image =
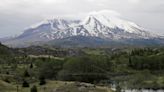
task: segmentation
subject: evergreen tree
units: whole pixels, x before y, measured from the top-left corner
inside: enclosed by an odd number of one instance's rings
[[[46,84],[45,77],[44,76],[40,76],[39,79],[40,82],[39,85],[45,85]]]
[[[129,66],[132,67],[132,61],[130,56],[129,59]]]
[[[37,92],[37,87],[35,85],[31,88],[31,92]]]
[[[22,84],[22,87],[29,87],[29,84],[25,79]]]
[[[117,92],[121,92],[121,87],[118,85],[117,84],[116,91]]]
[[[30,66],[31,70],[33,68],[33,64],[31,62]]]
[[[24,77],[30,77],[30,76],[27,70],[25,70],[24,75]]]

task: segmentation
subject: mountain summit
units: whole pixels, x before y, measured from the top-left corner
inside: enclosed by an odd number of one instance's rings
[[[89,13],[87,17],[83,20],[79,20],[63,19],[54,19],[42,21],[42,22],[30,27],[24,31],[24,33],[17,37],[5,43],[9,45],[20,44],[20,41],[22,46],[25,45],[30,45],[38,43],[45,43],[53,40],[55,43],[55,39],[59,41],[66,38],[73,37],[78,38],[74,36],[87,37],[94,37],[103,39],[106,41],[111,40],[115,41],[126,39],[124,40],[133,39],[154,39],[161,38],[157,35],[156,35],[144,30],[145,29],[132,22],[128,21],[122,19],[117,16],[114,16],[117,14],[112,15],[110,11],[101,11],[99,12],[95,12]]]
[[[94,36],[100,37],[103,38],[115,39],[130,38],[143,38],[147,39],[148,38],[153,38],[158,36],[153,34],[152,34],[144,30],[144,29],[132,22],[127,21],[123,20],[118,17],[114,16],[111,16],[106,13],[100,12],[101,13],[97,12],[98,13],[94,12],[96,13],[92,13],[85,19],[84,24],[83,24],[86,29]]]

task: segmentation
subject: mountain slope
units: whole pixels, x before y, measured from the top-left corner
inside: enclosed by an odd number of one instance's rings
[[[148,38],[153,38],[157,36],[155,35],[154,35],[146,31],[143,31],[145,30],[134,23],[127,21],[119,19],[121,18],[111,16],[103,15],[105,14],[93,13],[95,14],[91,14],[85,19],[84,24],[85,28],[90,31],[93,36],[97,36],[103,38],[121,39],[124,38],[143,38],[147,39]]]
[[[51,46],[55,46],[67,48],[78,47],[89,47],[93,48],[100,47],[126,47],[130,46],[134,47],[143,46],[163,46],[164,44],[164,40],[162,39],[156,39],[158,38],[154,39],[121,39],[117,40],[107,39],[103,39],[98,37],[84,36],[71,36],[73,37],[69,37],[61,39],[53,40],[46,43],[47,44]]]
[[[124,41],[130,39],[138,39],[136,40],[143,39],[141,40],[148,39],[157,39],[161,37],[157,35],[144,30],[143,28],[135,24],[135,23],[120,19],[119,17],[109,15],[107,11],[105,12],[97,12],[91,13],[83,20],[75,20],[61,19],[57,19],[47,20],[40,23],[27,29],[24,33],[10,41],[6,41],[5,44],[12,46],[26,46],[43,44],[53,40],[54,41],[58,43],[61,41],[65,40],[67,38],[71,38],[71,37],[75,38],[75,37],[79,36],[79,38],[83,37],[95,39],[93,41],[93,42],[97,40],[94,38],[98,38],[104,40],[104,42],[109,43],[109,41],[114,41],[116,42],[124,39]],[[84,40],[86,38],[82,39]],[[83,43],[78,43],[81,44]]]
[[[55,39],[55,36],[52,34],[56,34],[59,30],[64,30],[72,26],[78,25],[77,24],[81,21],[77,20],[70,20],[58,19],[54,19],[52,20],[47,20],[40,23],[36,25],[31,27],[26,30],[25,31],[22,35],[18,36],[17,40],[18,39],[24,39],[26,40],[30,38],[32,39],[33,37],[33,41],[45,41]]]
[[[0,43],[0,55],[2,59],[2,56],[9,56],[14,55],[16,51],[15,50],[4,45]],[[17,54],[18,54],[18,53],[17,52]],[[1,59],[0,58],[0,60],[1,60]]]

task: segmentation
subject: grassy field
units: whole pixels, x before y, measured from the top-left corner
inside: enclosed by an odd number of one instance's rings
[[[31,84],[29,88],[24,88],[20,86],[22,85],[18,85],[18,92],[30,92],[30,88],[34,85],[36,85],[38,90],[38,92],[112,92],[112,90],[109,90],[111,89],[107,87],[95,86],[91,84],[85,83],[76,82],[72,82],[56,81],[47,81],[47,84],[43,86],[38,85],[38,83]],[[17,92],[17,85],[13,84],[10,84],[3,81],[0,81],[0,92]]]

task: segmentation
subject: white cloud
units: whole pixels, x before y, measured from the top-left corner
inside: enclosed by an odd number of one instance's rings
[[[103,10],[99,11],[93,11],[88,14],[92,14],[90,15],[95,14],[102,14],[107,15],[111,17],[117,17],[121,15],[121,14],[116,11],[112,10]]]
[[[66,3],[68,1],[66,0],[43,0],[39,1],[39,2],[51,4],[53,3],[54,4],[59,4]]]
[[[131,3],[136,4],[140,3],[140,0],[127,0]]]

